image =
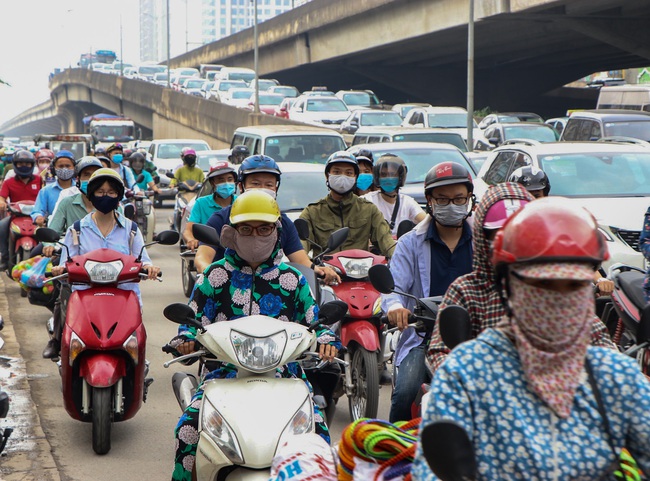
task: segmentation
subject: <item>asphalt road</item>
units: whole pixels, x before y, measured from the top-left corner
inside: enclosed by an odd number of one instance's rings
[[[48,338],[45,325],[50,313],[44,308],[30,305],[26,298],[20,298],[18,284],[5,281],[12,322],[28,374],[32,397],[38,411],[43,429],[62,480],[67,481],[103,481],[147,479],[162,480],[171,477],[174,442],[173,431],[181,412],[171,389],[171,375],[177,370],[186,369],[193,372],[196,368],[176,364],[166,370],[162,364],[171,357],[161,352],[161,347],[176,334],[176,325],[166,320],[162,315],[163,307],[174,302],[186,302],[181,286],[179,250],[177,246],[152,246],[148,250],[153,261],[163,269],[163,282],[144,282],[140,284],[144,301],[144,320],[147,331],[147,358],[155,381],[150,387],[148,400],[134,418],[125,422],[113,424],[111,452],[101,457],[93,452],[91,442],[91,424],[72,420],[63,407],[60,379],[56,364],[40,356]],[[331,431],[333,444],[339,441],[342,430],[349,422],[346,398],[341,398]],[[390,399],[390,387],[386,386],[381,389],[379,417],[387,419]],[[157,231],[165,229],[171,212],[168,202],[165,208],[156,210]],[[270,416],[273,411],[272,406],[267,406]]]

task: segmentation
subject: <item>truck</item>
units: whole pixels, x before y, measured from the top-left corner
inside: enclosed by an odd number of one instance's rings
[[[66,150],[71,151],[77,160],[84,156],[91,155],[95,147],[95,140],[90,134],[70,133],[67,134],[38,134],[34,136],[33,140],[35,144],[42,148],[47,148],[55,152],[62,150]]]
[[[600,90],[597,105],[597,109],[617,109],[636,110],[650,112],[650,85],[623,85],[621,86],[603,86]]]
[[[86,132],[94,137],[98,147],[106,147],[111,144],[116,142],[123,143],[133,142],[136,138],[136,130],[135,123],[132,119],[116,115],[106,114],[98,114],[84,117],[83,122],[86,128]]]

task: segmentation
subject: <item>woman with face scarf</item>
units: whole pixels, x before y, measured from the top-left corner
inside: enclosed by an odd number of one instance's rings
[[[509,218],[494,240],[492,259],[507,313],[497,327],[486,329],[474,340],[466,342],[455,348],[434,374],[430,400],[424,410],[422,427],[440,418],[456,421],[466,430],[477,454],[479,480],[550,479],[574,480],[614,479],[612,472],[618,453],[626,447],[645,473],[650,472],[650,385],[632,359],[612,349],[591,345],[594,299],[591,283],[595,269],[609,257],[605,241],[593,217],[584,208],[568,207],[567,199],[545,198],[528,204]],[[418,447],[412,471],[414,480],[436,480]],[[600,394],[609,429],[605,425],[595,392]]]
[[[278,240],[281,227],[279,207],[273,197],[259,189],[252,189],[242,194],[234,201],[230,213],[230,225],[224,225],[221,231],[220,241],[226,249],[224,258],[212,264],[199,276],[189,304],[196,313],[196,318],[204,325],[256,314],[265,315],[289,322],[297,322],[308,326],[317,316],[318,309],[305,278],[298,271],[282,262],[283,254]],[[190,481],[198,440],[198,426],[199,408],[203,394],[202,382],[176,428],[176,445],[175,464],[172,480]],[[329,328],[322,327],[317,330],[320,356],[326,360],[332,360],[340,346],[340,342]],[[194,352],[196,328],[182,324],[177,335],[169,344],[177,349],[179,355]],[[300,378],[309,384],[303,371],[296,362],[277,369],[280,377]],[[225,365],[203,376],[203,382],[210,379],[236,377],[236,371],[232,365]],[[329,434],[321,410],[315,406],[316,433],[329,442]]]

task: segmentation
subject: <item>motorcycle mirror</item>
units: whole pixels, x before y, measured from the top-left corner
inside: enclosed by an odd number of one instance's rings
[[[339,300],[333,300],[322,305],[319,310],[319,319],[321,324],[330,325],[334,324],[342,319],[348,311],[348,307],[346,302]]]
[[[60,237],[58,232],[50,228],[45,227],[41,227],[36,229],[34,233],[34,237],[40,242],[58,242]]]
[[[128,219],[133,220],[135,216],[135,207],[133,204],[129,203],[124,206],[124,216]]]
[[[177,231],[171,230],[167,230],[161,232],[154,237],[153,240],[158,243],[164,245],[173,245],[177,243],[180,239],[180,235]]]
[[[387,265],[383,264],[379,264],[369,267],[368,275],[372,285],[377,291],[384,294],[388,294],[392,293],[395,287],[394,280],[391,272]]]
[[[308,241],[309,235],[309,227],[308,222],[304,219],[299,218],[294,221],[294,225],[298,233],[299,238],[302,240]]]
[[[454,481],[475,480],[477,475],[477,463],[472,443],[463,427],[452,421],[440,420],[427,425],[422,429],[421,438],[423,453],[428,464],[435,475],[443,481]]]
[[[446,346],[451,350],[459,344],[468,340],[471,338],[471,323],[469,313],[464,307],[455,305],[449,305],[440,311],[438,319],[441,338]]]
[[[650,303],[642,309],[639,325],[638,325],[636,338],[637,344],[642,344],[642,343],[650,341]]]
[[[186,304],[180,303],[174,303],[165,307],[162,314],[169,320],[178,324],[188,324],[203,329],[203,327],[200,322],[195,319],[195,314],[191,307]]]
[[[413,221],[406,219],[399,223],[396,235],[397,239],[398,239],[402,236],[410,231],[414,228],[415,224]]]
[[[144,176],[141,172],[141,174],[139,174],[135,180],[135,184],[140,183],[144,181]]]
[[[192,224],[192,233],[195,238],[201,242],[212,245],[220,246],[219,235],[214,228],[209,226],[197,223]]]
[[[329,236],[325,251],[330,252],[336,249],[342,245],[346,240],[349,234],[349,227],[344,227],[335,231]]]
[[[173,179],[175,178],[174,173],[170,171],[165,174],[168,178]]]

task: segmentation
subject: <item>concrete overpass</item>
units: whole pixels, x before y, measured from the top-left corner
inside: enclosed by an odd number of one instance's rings
[[[315,0],[259,25],[259,71],[261,77],[274,77],[303,89],[316,85],[327,85],[332,91],[344,88],[371,88],[389,103],[406,100],[430,102],[439,105],[465,105],[466,91],[467,24],[470,0]],[[567,107],[588,108],[594,105],[594,97],[564,99],[560,86],[596,71],[646,66],[650,63],[650,32],[647,28],[650,6],[648,0],[477,0],[475,8],[475,107],[501,110],[528,109],[549,116],[563,113]],[[186,125],[184,117],[174,117],[187,96],[152,87],[134,87],[125,79],[80,78],[76,72],[74,78],[57,76],[52,83],[54,104],[61,116],[61,92],[69,88],[68,79],[88,90],[89,94],[67,103],[81,103],[81,109],[87,112],[94,105],[106,110],[112,105],[128,115],[139,116],[141,125],[161,137],[154,117],[147,119],[147,112],[165,112],[170,121],[194,130],[196,116],[188,116],[193,122]],[[253,43],[252,28],[189,52],[172,60],[171,66],[197,66],[202,63],[221,63],[233,66],[253,67]],[[75,117],[71,112],[80,106],[64,107],[66,118]],[[215,109],[192,104],[195,113]],[[19,123],[11,121],[5,130]],[[139,93],[130,95],[131,88]]]

